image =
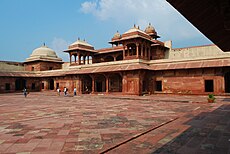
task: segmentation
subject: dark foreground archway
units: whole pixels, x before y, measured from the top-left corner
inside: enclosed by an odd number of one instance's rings
[[[229,72],[227,73],[226,73],[224,77],[225,83],[225,93],[230,93],[230,72]]]

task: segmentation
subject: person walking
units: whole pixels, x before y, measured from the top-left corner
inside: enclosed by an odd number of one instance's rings
[[[74,96],[76,96],[76,91],[77,91],[75,86],[74,89]]]
[[[64,96],[68,95],[67,94],[67,89],[68,88],[64,87]]]
[[[60,90],[61,89],[57,88],[57,93],[59,97],[60,95]]]
[[[27,89],[25,88],[24,87],[23,92],[24,97],[27,97]]]

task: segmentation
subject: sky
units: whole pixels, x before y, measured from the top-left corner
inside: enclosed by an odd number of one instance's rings
[[[9,61],[17,61],[22,62],[31,55],[34,49],[40,47],[44,43],[56,52],[64,61],[68,61],[69,55],[63,52],[68,46],[79,38],[86,41],[97,49],[110,47],[112,46],[108,43],[116,32],[118,30],[121,34],[132,28],[134,24],[139,25],[141,30],[145,30],[149,23],[154,26],[157,32],[161,37],[159,40],[163,41],[172,40],[173,44],[173,48],[187,47],[200,45],[213,44],[175,9],[165,0],[80,0],[0,0],[0,60]]]

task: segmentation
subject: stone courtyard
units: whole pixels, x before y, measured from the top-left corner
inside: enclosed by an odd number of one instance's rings
[[[70,96],[64,97],[63,95],[59,96],[52,92],[36,92],[30,93],[26,99],[21,93],[13,94],[0,94],[0,153],[7,154],[30,154],[42,153],[46,154],[67,153],[150,153],[156,154],[159,153],[192,153],[219,153],[230,153],[230,97],[224,96],[217,96],[216,103],[208,104],[206,96],[189,95],[191,96],[170,95],[132,96],[110,95],[92,95]]]

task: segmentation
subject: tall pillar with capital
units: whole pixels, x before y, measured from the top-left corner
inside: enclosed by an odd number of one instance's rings
[[[89,55],[87,55],[87,64],[89,64]]]
[[[74,58],[76,64],[76,55],[74,55]]]
[[[86,56],[83,56],[83,63],[85,66],[85,60]]]
[[[125,48],[126,46],[124,44],[123,49],[123,60],[125,60]]]
[[[139,43],[136,43],[136,58],[139,58]]]
[[[148,60],[150,60],[150,52],[151,48],[148,48]]]
[[[72,62],[72,55],[73,54],[69,53],[70,61],[70,65]]]
[[[146,45],[145,49],[144,53],[145,51],[145,57],[144,58],[148,57],[147,56],[147,47]]]
[[[91,79],[92,77],[92,95],[95,91],[95,78],[92,74]]]
[[[144,45],[142,45],[141,48],[141,57],[143,57]]]
[[[110,76],[106,75],[106,91],[107,95],[109,91],[109,77]]]
[[[80,66],[81,62],[81,57],[79,52],[77,53],[78,57],[78,63]]]

